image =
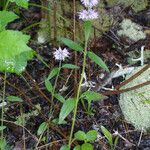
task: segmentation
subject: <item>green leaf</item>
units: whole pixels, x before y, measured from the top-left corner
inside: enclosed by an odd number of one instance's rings
[[[59,124],[59,118],[56,118],[52,120],[52,123],[57,124]],[[68,123],[64,120],[64,121],[60,123],[62,124],[66,124]]]
[[[70,48],[76,51],[78,51],[82,52],[84,48],[83,49],[80,45],[73,41],[69,39],[65,38],[61,38],[60,41]]]
[[[97,138],[97,131],[95,130],[90,130],[90,131],[86,133],[86,139],[88,142],[92,142],[96,140]]]
[[[69,146],[68,145],[64,145],[59,149],[62,150],[70,150]]]
[[[19,31],[7,30],[0,32],[0,67],[0,71],[3,72],[9,72],[13,73],[20,74],[24,71],[27,64],[27,61],[31,59],[34,55],[34,51],[29,47],[28,48],[27,44],[31,36],[25,35]]]
[[[7,143],[5,139],[4,138],[0,138],[0,148],[1,150],[5,150],[5,149],[7,145]]]
[[[60,68],[56,67],[54,68],[53,68],[48,76],[47,80],[48,79],[49,80],[56,76],[58,74],[59,70],[59,69]]]
[[[98,65],[105,70],[109,72],[109,70],[107,66],[103,60],[98,56],[94,53],[90,51],[88,51],[88,57]]]
[[[89,143],[84,143],[83,145],[82,143],[81,150],[93,150],[93,146]]]
[[[101,128],[102,132],[107,139],[110,145],[113,145],[113,141],[112,134],[103,126],[101,126]]]
[[[0,131],[1,131],[7,128],[6,126],[0,126]]]
[[[62,96],[58,93],[53,96],[62,103],[66,102],[65,101],[64,97]]]
[[[60,111],[59,118],[59,124],[61,124],[64,120],[70,113],[74,108],[75,104],[75,99],[71,98],[68,99],[64,102],[62,107]]]
[[[44,123],[40,124],[39,129],[38,127],[37,134],[38,136],[44,133],[48,126],[46,122],[42,122]]]
[[[28,9],[28,1],[30,0],[8,0],[11,2],[15,2],[17,5],[26,9]]]
[[[87,91],[83,93],[82,92],[81,98],[84,98],[89,101],[101,100],[104,96],[102,94],[92,91]]]
[[[18,18],[19,18],[16,14],[10,11],[8,11],[2,10],[4,11],[0,11],[0,32],[4,30],[6,29],[4,28],[8,25],[7,24],[13,21]]]
[[[20,98],[16,96],[9,96],[5,99],[7,99],[7,101],[12,102],[22,102],[24,101]]]
[[[51,93],[53,92],[53,87],[50,81],[46,79],[45,82],[46,89]]]
[[[70,64],[66,64],[62,65],[62,68],[73,69],[78,69],[80,68],[76,65]]]
[[[84,26],[85,37],[85,41],[88,41],[89,38],[92,30],[92,25],[91,21],[85,21]]]
[[[86,140],[86,136],[85,132],[81,131],[77,131],[74,135],[74,137],[78,140],[82,141]]]
[[[76,145],[78,146],[75,146],[73,150],[81,150],[81,146],[80,145]]]

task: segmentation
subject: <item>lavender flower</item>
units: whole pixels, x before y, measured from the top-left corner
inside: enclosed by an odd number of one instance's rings
[[[99,18],[98,17],[98,12],[96,12],[96,11],[92,9],[87,9],[89,10],[83,10],[79,12],[79,19],[85,20],[86,21],[87,20],[91,20]]]
[[[64,61],[66,57],[69,57],[69,53],[70,54],[66,48],[62,49],[61,48],[60,46],[57,50],[56,48],[56,50],[53,54],[56,61],[57,60]]]
[[[99,1],[97,0],[81,0],[81,2],[85,7],[90,8],[91,8],[97,5]]]

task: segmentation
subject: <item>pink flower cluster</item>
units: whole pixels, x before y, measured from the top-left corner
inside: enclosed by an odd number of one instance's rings
[[[98,17],[98,12],[97,12],[92,8],[97,5],[99,1],[97,0],[81,0],[81,3],[87,8],[79,12],[79,19],[86,20],[84,21],[89,20],[97,19]]]

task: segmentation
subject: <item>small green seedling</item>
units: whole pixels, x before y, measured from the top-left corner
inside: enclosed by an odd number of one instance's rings
[[[113,135],[108,131],[110,130],[108,130],[103,126],[101,126],[101,130],[105,137],[107,139],[111,150],[115,150],[116,146],[118,142],[118,137],[119,136],[115,137],[115,139],[113,139]]]
[[[74,138],[73,141],[77,140],[80,141],[85,142],[81,145],[77,145],[72,149],[75,150],[94,150],[93,145],[91,143],[95,141],[97,138],[97,131],[95,130],[91,130],[86,133],[82,131],[78,130],[80,131],[78,131],[74,134]],[[69,146],[67,145],[63,145],[60,150],[70,150]]]
[[[103,97],[103,95],[99,93],[92,91],[87,91],[83,93],[82,94],[80,97],[82,103],[84,108],[85,108],[87,113],[89,114],[93,114],[93,111],[91,107],[91,103],[94,101],[101,100]],[[87,101],[88,105],[88,108],[86,109],[84,101]]]

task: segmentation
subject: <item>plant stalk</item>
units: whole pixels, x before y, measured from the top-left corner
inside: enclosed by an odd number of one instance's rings
[[[3,10],[7,10],[7,9],[9,5],[9,0],[7,0],[5,5],[3,9]]]
[[[85,41],[84,53],[83,62],[82,67],[83,65],[82,70],[80,81],[78,87],[77,93],[75,106],[73,114],[72,124],[71,129],[69,140],[69,147],[71,147],[72,140],[75,124],[77,111],[80,94],[81,88],[82,81],[83,83],[85,69],[86,65],[86,61],[87,49],[87,41]]]
[[[3,90],[2,103],[1,117],[1,127],[3,127],[4,113],[4,108],[5,96],[6,82],[6,73],[5,71],[4,77],[4,81]],[[3,140],[3,130],[1,130],[1,137]]]

